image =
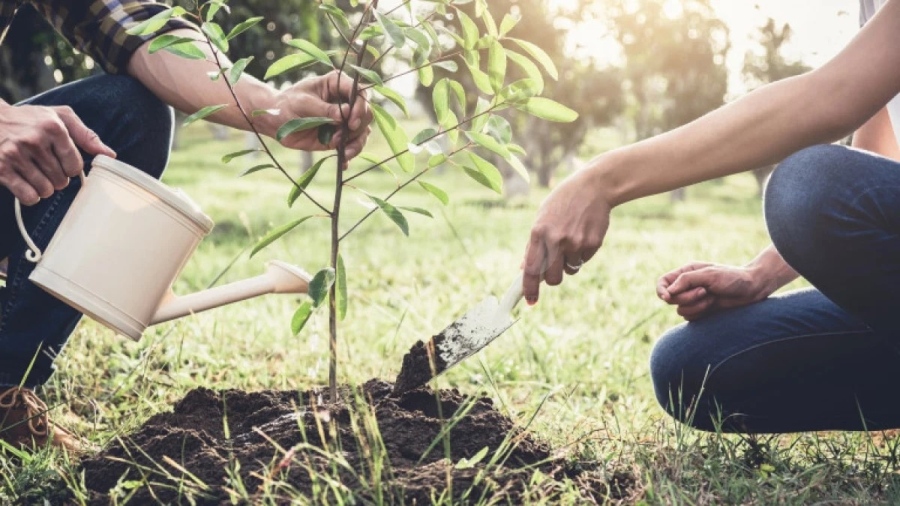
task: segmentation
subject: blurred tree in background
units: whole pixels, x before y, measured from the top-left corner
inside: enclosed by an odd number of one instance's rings
[[[641,140],[685,124],[722,105],[727,91],[727,70],[725,66],[725,57],[730,46],[728,28],[717,18],[708,0],[686,0],[675,3],[664,0],[619,0],[609,9],[613,27],[624,54],[624,71],[630,103],[629,113],[634,123],[635,140]]]
[[[548,187],[556,171],[576,169],[579,150],[596,152],[583,145],[588,132],[612,124],[629,125],[629,140],[640,140],[677,127],[723,105],[729,79],[724,57],[729,49],[729,31],[716,17],[709,0],[629,0],[548,2],[540,0],[491,0],[492,11],[507,14],[519,20],[509,35],[536,45],[548,53],[558,69],[559,80],[544,78],[545,95],[579,111],[579,120],[570,124],[550,124],[507,110],[503,116],[518,133],[528,154],[522,161],[538,184]],[[0,50],[0,99],[18,101],[55,86],[99,71],[91,60],[71,49],[30,6],[22,6]],[[314,15],[319,3],[308,0],[229,0],[234,20],[260,15],[266,19],[242,36],[242,43],[231,45],[231,58],[254,57],[246,71],[261,79],[268,64],[286,54],[287,33],[303,37],[322,47],[333,47],[341,36],[334,26],[322,25],[322,17]],[[758,30],[758,47],[745,56],[743,76],[754,87],[805,72],[809,67],[785,57],[783,51],[792,34],[790,25],[779,25],[771,18]],[[487,154],[502,170],[513,193],[527,192],[527,186],[501,158]],[[461,81],[465,87],[475,86],[468,74],[448,66],[436,70],[435,80],[445,76]],[[458,18],[434,19],[433,27],[458,32]],[[295,70],[276,77],[275,86],[301,79],[305,71]],[[418,89],[414,93],[430,115],[433,110],[430,91]],[[527,70],[511,61],[510,79],[530,77]],[[401,59],[387,59],[382,65],[410,66]],[[342,8],[349,8],[350,0],[337,0]],[[524,49],[510,45],[507,49],[521,54]],[[597,45],[600,40],[609,40],[608,46]],[[583,26],[591,26],[586,39]],[[767,168],[757,174],[764,179]],[[460,57],[455,66],[465,66]]]
[[[760,44],[759,51],[749,51],[745,54],[743,72],[744,76],[750,86],[755,88],[766,84],[808,72],[812,68],[799,61],[790,60],[783,54],[785,45],[790,41],[793,32],[789,24],[778,25],[773,18],[768,18],[767,23],[758,29],[757,38]],[[775,165],[771,165],[753,170],[757,181],[760,195],[762,193],[766,180],[773,170]]]
[[[578,111],[579,117],[575,122],[564,124],[549,124],[513,110],[505,111],[503,115],[517,132],[529,155],[522,160],[529,172],[537,176],[537,183],[543,187],[549,186],[552,176],[561,166],[571,168],[575,165],[572,160],[581,146],[587,133],[592,129],[610,124],[620,114],[623,105],[620,73],[618,69],[604,66],[591,58],[573,58],[572,53],[576,51],[570,36],[592,1],[581,0],[566,10],[554,7],[548,2],[540,0],[491,0],[491,10],[499,14],[504,13],[519,20],[508,35],[535,44],[546,52],[557,67],[559,80],[544,78],[544,96],[562,103]],[[523,193],[527,188],[512,169],[501,157],[487,153],[481,153],[500,168],[506,180],[504,188],[512,194]],[[470,77],[445,69],[437,71],[437,78],[445,76],[460,80],[465,87],[475,86]],[[524,69],[511,63],[510,78],[514,80],[530,77]],[[415,95],[432,110],[430,91],[421,87]],[[445,25],[459,33],[458,20],[451,20]],[[511,46],[506,50],[522,53],[522,48]],[[474,3],[468,15],[474,17]],[[457,62],[461,68],[464,64],[461,58]]]
[[[680,2],[668,2],[664,0],[617,0],[609,9],[608,15],[623,51],[625,83],[629,98],[628,116],[633,123],[635,140],[641,140],[681,126],[723,105],[727,91],[728,79],[725,58],[730,47],[728,27],[717,18],[709,0],[684,0]],[[673,200],[683,200],[685,196],[684,188],[671,193]]]

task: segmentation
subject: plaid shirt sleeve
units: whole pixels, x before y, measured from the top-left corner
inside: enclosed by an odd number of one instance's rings
[[[154,34],[142,36],[129,35],[126,30],[164,10],[167,6],[152,0],[31,0],[31,2],[55,28],[60,33],[79,50],[91,56],[107,72],[113,74],[123,73],[131,56],[141,45],[162,33],[181,28],[196,28],[192,24],[180,19],[171,19],[159,30]]]

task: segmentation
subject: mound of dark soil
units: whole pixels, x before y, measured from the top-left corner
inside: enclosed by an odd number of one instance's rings
[[[190,502],[182,499],[188,496],[199,504],[231,504],[231,497],[282,497],[285,503],[298,495],[322,497],[323,489],[350,491],[363,502],[377,501],[399,504],[430,504],[442,495],[464,504],[494,498],[503,503],[520,503],[537,469],[556,480],[571,478],[582,487],[585,500],[598,500],[628,492],[619,475],[608,481],[599,470],[577,470],[552,456],[549,447],[514,426],[513,422],[494,408],[489,398],[466,398],[456,390],[435,392],[424,387],[393,397],[391,384],[373,379],[356,392],[345,390],[342,397],[347,403],[327,404],[324,392],[212,390],[202,388],[191,391],[168,412],[153,416],[135,433],[119,439],[102,453],[83,462],[85,480],[94,504],[108,504],[111,489],[120,497],[130,495],[133,504]],[[383,468],[373,469],[372,462],[382,462]],[[330,481],[322,477],[339,477]]]

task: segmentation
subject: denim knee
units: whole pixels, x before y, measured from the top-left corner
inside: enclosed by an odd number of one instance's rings
[[[650,372],[657,400],[666,412],[681,422],[689,423],[696,418],[691,416],[692,406],[696,405],[708,373],[708,365],[699,363],[692,359],[692,340],[693,327],[689,324],[682,324],[667,331],[656,343],[651,353],[650,362]]]
[[[152,159],[141,160],[138,167],[159,179],[167,162],[172,140],[174,121],[173,110],[136,79],[126,76],[117,75],[115,76],[101,76],[102,85],[95,88],[98,92],[97,99],[105,102],[107,107],[113,107],[119,109],[114,115],[119,132],[140,132],[140,143],[144,145],[140,150],[145,156],[152,155]],[[126,134],[123,138],[131,137]]]
[[[776,248],[793,268],[800,270],[807,256],[816,254],[817,245],[831,241],[830,235],[834,232],[833,223],[840,206],[841,193],[848,190],[841,180],[845,175],[840,172],[851,152],[847,147],[833,145],[816,145],[802,150],[790,156],[777,166],[770,179],[764,194],[764,215],[769,234]]]

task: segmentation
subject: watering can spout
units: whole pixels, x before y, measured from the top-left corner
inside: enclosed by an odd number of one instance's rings
[[[199,312],[270,293],[307,293],[311,276],[300,268],[280,261],[271,261],[265,274],[184,296],[176,296],[171,290],[157,309],[149,325],[161,323]]]

